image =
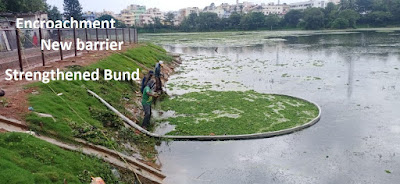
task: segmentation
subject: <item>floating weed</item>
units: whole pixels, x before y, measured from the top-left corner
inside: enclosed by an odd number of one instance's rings
[[[162,110],[166,111],[171,110],[175,111],[177,116],[166,119],[171,125],[176,125],[175,130],[167,134],[172,135],[208,135],[212,134],[219,135],[228,135],[257,133],[273,131],[285,129],[301,125],[310,121],[318,115],[318,108],[314,105],[306,101],[291,97],[279,95],[261,94],[254,91],[247,91],[243,92],[237,91],[227,91],[223,92],[213,91],[206,91],[204,92],[194,92],[171,98],[164,100],[161,104]]]

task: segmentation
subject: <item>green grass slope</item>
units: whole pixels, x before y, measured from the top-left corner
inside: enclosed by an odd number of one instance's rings
[[[132,143],[146,154],[146,149],[151,152],[150,156],[154,154],[151,148],[155,144],[154,140],[144,136],[134,134],[132,130],[124,127],[121,120],[104,106],[101,102],[87,93],[87,88],[98,94],[121,112],[129,117],[133,116],[125,110],[125,105],[141,106],[135,103],[137,99],[135,91],[139,91],[139,86],[133,81],[105,81],[102,76],[100,81],[55,81],[45,84],[39,82],[28,87],[36,89],[39,93],[30,95],[29,102],[36,112],[49,114],[53,116],[54,120],[52,118],[40,117],[34,113],[29,114],[26,119],[29,124],[30,128],[37,132],[66,140],[70,140],[73,138],[82,138],[93,143],[105,146],[110,148],[117,147],[120,151],[124,149],[120,146],[127,142]],[[157,60],[172,61],[172,57],[168,56],[165,50],[158,46],[147,44],[126,51],[123,55],[119,54],[114,54],[92,65],[85,67],[75,66],[70,68],[71,71],[94,71],[97,67],[101,70],[110,69],[115,72],[122,71],[135,71],[138,67],[142,73],[142,68],[136,63],[138,62],[147,66],[154,66]]]
[[[69,183],[90,183],[92,177],[102,177],[106,183],[116,183],[118,180],[111,172],[112,167],[95,157],[87,156],[77,152],[66,151],[56,146],[36,138],[30,135],[19,133],[1,133],[0,138],[0,183],[16,184],[19,183],[64,183],[64,179]]]

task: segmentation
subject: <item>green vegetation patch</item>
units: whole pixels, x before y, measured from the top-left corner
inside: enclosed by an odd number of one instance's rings
[[[123,54],[143,64],[147,67],[151,68],[155,66],[155,62],[156,63],[160,60],[166,61],[168,62],[173,60],[172,56],[169,56],[166,51],[162,48],[156,45],[148,43],[146,47],[140,47],[131,49]]]
[[[106,183],[118,183],[118,180],[112,173],[110,165],[95,157],[91,157],[77,152],[67,151],[27,134],[17,133],[0,134],[0,180],[3,183],[64,183],[64,180],[69,183],[88,183],[91,181],[91,177],[102,177]]]
[[[36,112],[50,114],[55,118],[41,117],[34,113],[30,113],[26,118],[31,129],[38,132],[65,140],[70,140],[74,138],[81,138],[95,144],[101,145],[111,148],[115,147],[120,151],[124,151],[133,152],[130,149],[126,150],[122,145],[128,143],[139,149],[144,156],[151,155],[155,155],[154,146],[156,142],[154,139],[141,135],[133,134],[134,130],[125,128],[122,121],[115,114],[110,111],[97,99],[88,94],[87,89],[94,91],[122,113],[128,117],[141,120],[125,109],[126,105],[132,108],[137,107],[141,108],[140,101],[136,95],[135,91],[139,91],[139,85],[134,81],[108,81],[104,80],[102,75],[99,81],[53,81],[48,84],[36,83],[28,87],[36,89],[39,93],[30,95],[29,100],[30,105]],[[132,72],[139,68],[142,72],[142,68],[137,63],[154,66],[158,60],[164,60],[168,62],[172,60],[161,47],[149,44],[127,50],[124,55],[114,54],[92,65],[86,67],[76,66],[69,67],[70,71],[94,71],[97,67],[101,70],[110,69],[116,72],[120,72],[127,71]],[[150,60],[147,55],[150,53],[154,54]]]
[[[194,92],[167,99],[162,102],[162,110],[166,111],[171,110],[176,112],[176,116],[165,119],[171,124],[176,126],[174,131],[167,133],[170,135],[208,135],[212,134],[219,135],[231,135],[260,133],[280,130],[295,127],[307,123],[318,116],[319,110],[315,105],[306,101],[291,97],[279,95],[261,94],[254,91],[244,91],[246,92],[232,91],[221,92],[215,91],[207,91],[203,92]]]

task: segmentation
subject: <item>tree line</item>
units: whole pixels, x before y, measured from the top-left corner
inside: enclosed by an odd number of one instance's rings
[[[64,0],[63,6],[64,8],[64,12],[62,15],[59,10],[56,6],[52,6],[46,3],[46,0],[0,0],[0,12],[5,13],[34,13],[36,12],[47,13],[49,20],[63,20],[63,17],[70,20],[70,17],[74,17],[75,20],[84,20],[83,16],[82,7],[79,0]],[[103,15],[97,18],[99,20],[109,20],[113,19],[116,20],[116,27],[120,27],[122,28],[127,26],[110,15]]]
[[[219,18],[216,13],[206,12],[202,12],[198,14],[191,14],[182,21],[180,25],[175,26],[174,22],[175,18],[174,14],[168,13],[163,21],[159,18],[154,18],[152,22],[138,29],[143,32],[161,32],[182,31],[186,32],[205,31],[244,30],[287,29],[291,29],[295,28],[300,29],[338,29],[355,28],[359,25],[366,26],[386,26],[391,25],[396,26],[400,25],[400,0],[342,0],[339,4],[328,3],[326,9],[318,8],[308,8],[304,10],[291,10],[283,16],[279,16],[274,14],[266,15],[260,12],[240,13],[234,12],[227,18]],[[82,8],[78,0],[64,0],[64,13],[61,14],[57,7],[48,5],[45,0],[0,0],[0,12],[24,13],[33,12],[47,12],[49,20],[61,20],[63,17],[68,18],[73,17],[78,20],[83,20]],[[112,18],[116,19],[110,15],[104,15],[96,19],[99,20],[109,20]],[[117,27],[127,27],[123,23],[118,21]]]
[[[0,12],[5,13],[37,13],[35,12],[47,13],[50,20],[62,20],[62,16],[68,18],[73,17],[77,20],[82,20],[82,8],[78,0],[64,0],[64,15],[61,14],[57,7],[49,5],[45,0],[0,0]]]
[[[391,25],[396,26],[400,25],[400,0],[342,0],[339,4],[328,3],[326,8],[308,8],[304,10],[291,10],[283,16],[279,16],[274,14],[266,15],[260,12],[251,12],[246,14],[233,12],[228,18],[219,18],[216,13],[206,12],[202,12],[198,14],[191,14],[183,20],[179,26],[174,26],[166,19],[166,23],[162,24],[161,20],[156,20],[152,23],[140,29],[144,32],[156,32],[179,31],[189,32],[204,31],[244,30],[294,29],[292,28],[313,30],[324,29],[337,29],[356,28],[357,25],[378,27]]]

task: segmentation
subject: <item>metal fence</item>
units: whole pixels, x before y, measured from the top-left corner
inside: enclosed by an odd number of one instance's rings
[[[86,50],[77,50],[76,40],[79,39],[85,42],[88,41],[104,41],[107,39],[110,41],[124,42],[124,45],[136,43],[138,42],[138,37],[137,30],[132,28],[117,28],[115,29],[0,29],[0,75],[4,74],[4,71],[8,69],[18,69],[22,71],[27,68],[31,68],[40,65],[44,66],[48,63],[53,61],[62,60],[67,57],[76,56],[81,52],[90,52]],[[48,49],[41,50],[41,42],[42,38],[46,42],[50,41],[50,43],[57,42],[59,43],[64,42],[71,42],[72,46],[70,50],[61,48],[58,50],[46,50]]]

